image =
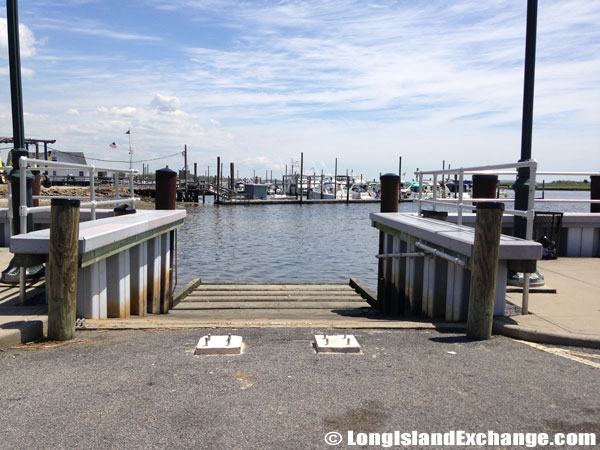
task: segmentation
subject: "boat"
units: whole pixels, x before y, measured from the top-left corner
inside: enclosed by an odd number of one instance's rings
[[[359,181],[351,185],[350,190],[349,196],[351,199],[362,200],[370,200],[376,198],[376,194],[369,184],[364,181]]]
[[[328,181],[323,183],[323,190],[321,193],[321,185],[317,184],[313,190],[312,188],[308,198],[315,199],[346,199],[347,193],[344,185],[340,183],[335,183],[332,181]]]

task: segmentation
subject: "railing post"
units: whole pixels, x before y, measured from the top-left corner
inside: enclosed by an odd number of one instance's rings
[[[51,204],[50,247],[48,269],[48,338],[52,340],[69,340],[73,338],[75,333],[78,262],[78,248],[80,203],[79,199],[66,199],[52,199]]]
[[[388,268],[391,267],[392,261],[388,258],[380,258],[378,264],[378,279],[377,300],[378,308],[386,314],[390,314],[392,307],[392,294],[390,274]],[[381,191],[381,198],[380,211],[383,213],[398,213],[399,191],[400,176],[393,174],[385,174],[380,177]],[[386,245],[386,237],[384,232],[380,230],[379,237],[379,254],[383,254],[387,252]],[[403,305],[400,305],[399,312],[403,312]]]
[[[474,240],[473,257],[467,325],[467,337],[477,340],[485,340],[491,338],[493,320],[494,304],[498,267],[501,229],[504,204],[491,202],[477,203],[475,236]]]
[[[91,207],[91,220],[96,220],[96,205],[95,200],[96,202],[95,191],[95,169],[94,165],[91,165],[89,169],[90,185],[90,200],[92,204]]]
[[[420,216],[422,212],[422,206],[421,202],[422,198],[422,189],[423,177],[423,173],[421,172],[417,172],[419,185],[418,194],[418,215]]]
[[[436,201],[437,199],[437,174],[434,174],[433,177],[433,190],[432,194],[433,196],[433,200]],[[437,205],[435,203],[431,206],[434,211],[437,209]]]
[[[464,183],[464,169],[461,167],[459,170],[458,201],[458,219],[457,221],[458,225],[462,225],[463,221],[463,205]]]
[[[131,203],[131,208],[134,209],[135,207],[135,203],[134,199],[135,195],[134,190],[134,173],[132,170],[129,175],[129,184]]]

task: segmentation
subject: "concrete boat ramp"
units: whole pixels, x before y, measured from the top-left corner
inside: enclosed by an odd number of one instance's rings
[[[385,317],[371,307],[359,290],[346,283],[203,283],[193,282],[181,291],[179,303],[165,315],[156,315],[124,319],[86,320],[86,328],[93,329],[147,328],[250,327],[315,327],[338,328],[415,328],[415,321]],[[435,328],[436,324],[426,321],[418,323],[417,328]],[[448,324],[453,328],[463,329],[465,325],[457,324]]]

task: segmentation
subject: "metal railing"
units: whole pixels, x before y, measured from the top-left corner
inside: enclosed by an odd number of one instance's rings
[[[600,172],[569,172],[537,171],[537,162],[532,161],[498,165],[431,171],[415,172],[419,180],[418,210],[420,215],[422,210],[422,203],[432,204],[435,211],[436,206],[456,207],[458,212],[457,223],[462,226],[463,210],[476,210],[475,204],[479,202],[497,202],[510,203],[514,202],[514,198],[475,198],[464,199],[464,175],[488,174],[517,176],[517,171],[503,171],[500,169],[526,167],[530,167],[529,197],[528,201],[529,209],[525,211],[512,209],[505,209],[504,213],[526,217],[527,221],[526,239],[530,240],[533,236],[533,219],[535,215],[535,203],[575,203],[598,204],[600,200],[588,199],[555,199],[535,198],[536,186],[536,177],[541,175],[554,176],[587,177],[600,176]],[[437,178],[441,174],[458,174],[458,198],[439,198]],[[432,199],[424,199],[422,194],[423,174],[433,175]]]
[[[506,169],[528,167],[530,171],[528,198],[528,210],[505,209],[503,213],[525,217],[527,221],[526,230],[526,239],[530,241],[533,237],[533,226],[535,214],[535,202],[574,203],[600,203],[600,200],[586,199],[535,199],[536,184],[536,176],[540,175],[557,176],[600,176],[599,172],[537,172],[537,161],[532,160],[523,162],[453,169],[415,172],[419,182],[418,201],[418,212],[421,216],[423,203],[433,205],[434,211],[437,206],[456,207],[458,212],[457,223],[462,226],[463,210],[476,210],[475,204],[479,202],[514,202],[515,198],[464,198],[464,181],[465,175],[485,174],[502,175],[517,175],[517,171],[502,171]],[[458,198],[450,198],[442,199],[438,198],[438,175],[449,175],[455,173],[458,177]],[[523,293],[522,308],[523,314],[527,314],[528,308],[529,285],[530,283],[529,274],[524,274],[523,283]],[[432,199],[423,199],[423,178],[425,174],[433,176]]]
[[[533,160],[521,162],[495,165],[479,166],[474,167],[453,169],[415,172],[419,182],[418,201],[418,213],[421,214],[423,203],[432,204],[435,211],[436,206],[456,207],[458,212],[457,224],[462,225],[463,212],[465,209],[472,211],[476,209],[476,205],[464,203],[491,202],[513,202],[514,199],[481,198],[473,199],[464,199],[464,181],[465,175],[486,174],[508,174],[514,172],[502,172],[503,169],[518,168],[526,167],[530,169],[529,199],[528,203],[529,207],[527,210],[505,209],[504,213],[519,216],[525,217],[527,221],[526,234],[526,239],[532,239],[533,233],[533,229],[535,190],[535,182],[537,167],[537,162]],[[442,199],[438,198],[438,176],[458,174],[458,199]],[[432,199],[423,199],[423,175],[433,175]]]
[[[134,196],[134,176],[139,172],[135,169],[117,169],[80,164],[43,160],[23,156],[19,160],[19,166],[20,183],[19,185],[21,201],[26,198],[27,191],[26,176],[27,165],[37,165],[37,167],[28,167],[31,169],[45,170],[48,168],[58,168],[58,170],[77,169],[80,171],[87,172],[89,177],[89,183],[90,195],[82,198],[85,199],[89,198],[89,201],[81,203],[80,207],[91,207],[91,219],[96,221],[96,209],[98,205],[121,204],[129,204],[133,207],[140,199]],[[96,200],[95,181],[96,173],[100,171],[110,171],[115,172],[115,196],[104,200]],[[19,208],[20,227],[21,233],[25,233],[27,226],[27,215],[51,210],[51,206],[41,206],[31,207],[21,204]],[[128,174],[129,182],[129,197],[121,197],[119,192],[120,188],[119,177],[119,173]],[[61,196],[34,196],[33,199],[41,199],[62,198]],[[9,218],[12,214],[11,202],[9,198]]]

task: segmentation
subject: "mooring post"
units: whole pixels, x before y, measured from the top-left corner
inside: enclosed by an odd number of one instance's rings
[[[346,179],[346,204],[350,203],[349,202],[350,194],[351,185],[350,187],[350,179],[347,170]]]
[[[473,252],[469,302],[467,324],[467,337],[477,340],[485,340],[491,338],[497,277],[503,212],[505,204],[496,202],[483,202],[477,204],[476,215],[476,223]],[[473,194],[479,198],[493,198],[496,192],[497,180],[497,175],[473,175]]]
[[[166,314],[172,306],[173,300],[172,292],[173,286],[173,278],[172,274],[173,266],[174,252],[173,254],[175,232],[170,230],[168,239],[163,239],[162,244],[161,257],[168,255],[168,266],[166,261],[161,261],[160,288],[159,309],[161,313]],[[172,210],[176,209],[177,172],[168,168],[164,168],[156,171],[156,198],[155,209],[160,210]],[[149,305],[147,309],[156,311],[156,305]],[[155,301],[157,296],[153,296]]]
[[[220,185],[221,177],[220,170],[221,166],[220,157],[219,155],[217,158],[217,164],[216,185],[216,199],[215,203],[220,203]]]
[[[469,305],[468,310],[467,335],[470,339],[483,340],[491,338],[493,319],[494,303],[496,288],[502,219],[504,208],[503,203],[486,202],[477,204],[476,217],[476,226],[473,253],[473,265],[471,277]]]
[[[380,258],[378,265],[378,275],[377,304],[379,309],[386,314],[391,313],[392,309],[391,268],[392,263],[391,259],[385,258]],[[397,175],[389,173],[380,176],[381,192],[381,197],[380,212],[385,213],[398,213],[398,197],[400,177]],[[379,237],[379,254],[386,254],[386,243],[387,239],[384,232],[380,230]],[[403,312],[403,305],[394,305],[394,311]]]
[[[41,192],[41,179],[40,170],[32,170],[32,172],[34,176],[32,183],[32,197],[36,196],[40,196]],[[39,199],[32,199],[32,203],[33,207],[35,207],[39,206]]]
[[[79,233],[80,199],[56,198],[51,200],[50,247],[48,267],[48,339],[61,341],[73,339],[75,333],[78,261],[78,239]]]
[[[334,199],[337,199],[337,164],[338,166],[337,156],[335,159],[335,164],[334,183]]]
[[[300,178],[300,194],[299,192],[300,198],[300,202],[302,205],[302,200],[303,182],[303,166],[304,168],[303,161],[303,152],[301,152],[301,159]]]
[[[591,175],[590,192],[590,200],[600,200],[600,176],[596,175]],[[591,203],[590,210],[591,213],[600,213],[600,203]]]

